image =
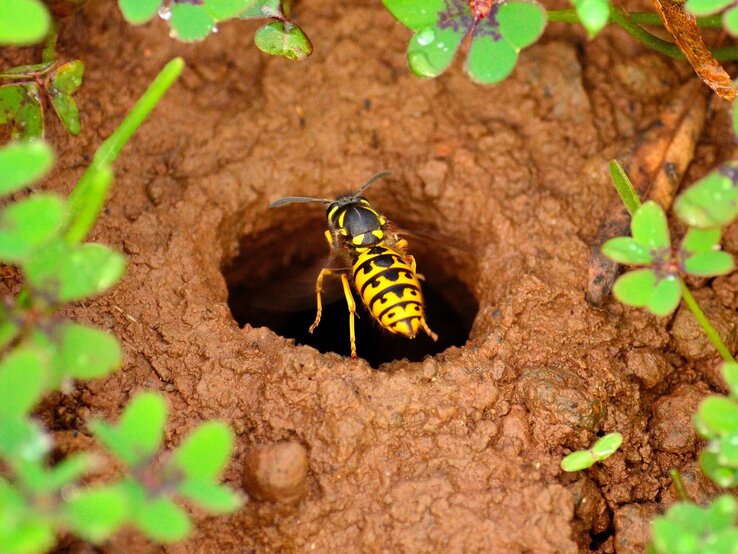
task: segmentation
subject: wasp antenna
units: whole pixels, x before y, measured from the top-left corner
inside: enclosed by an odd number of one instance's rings
[[[391,171],[383,171],[376,174],[366,181],[358,190],[355,194],[357,196],[359,195],[368,188],[375,182],[380,179],[391,175]]]
[[[296,203],[331,203],[333,200],[326,199],[322,199],[306,197],[286,197],[275,201],[269,204],[269,208],[273,208],[287,204]]]

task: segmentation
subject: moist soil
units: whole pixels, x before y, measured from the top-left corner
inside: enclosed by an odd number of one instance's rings
[[[84,421],[93,416],[115,420],[132,395],[146,388],[164,393],[172,410],[166,444],[174,447],[199,421],[220,417],[234,428],[238,442],[224,479],[248,498],[243,508],[231,516],[211,517],[193,510],[197,530],[182,544],[158,548],[127,531],[101,547],[107,552],[642,552],[648,540],[648,521],[674,501],[668,470],[679,467],[692,497],[703,501],[715,492],[695,464],[700,444],[689,420],[702,396],[721,389],[717,357],[683,307],[674,317],[659,319],[609,300],[598,309],[585,302],[588,259],[595,235],[615,197],[606,162],[631,148],[680,84],[693,77],[685,66],[646,50],[616,28],[589,42],[580,32],[552,23],[540,43],[522,53],[514,75],[495,88],[475,85],[456,66],[436,80],[422,81],[408,73],[404,53],[410,34],[376,1],[343,3],[306,0],[292,14],[314,40],[315,53],[303,63],[264,56],[251,43],[256,23],[230,22],[202,44],[183,45],[169,39],[163,21],[136,28],[123,21],[114,3],[93,2],[63,25],[59,47],[62,59],[81,58],[86,64],[85,83],[76,97],[82,110],[83,135],[70,139],[55,121],[46,130],[59,155],[54,175],[38,188],[68,193],[102,140],[109,135],[162,65],[176,54],[185,57],[187,70],[118,159],[115,188],[91,238],[123,251],[130,263],[125,277],[114,290],[63,314],[108,330],[124,343],[125,366],[114,375],[51,398],[41,411],[64,454],[93,444]],[[331,198],[354,189],[376,172],[393,171],[365,193],[377,208],[405,229],[426,284],[428,321],[440,341],[391,339],[359,311],[358,359],[348,358],[348,315],[343,299],[329,306],[314,336],[305,332],[314,316],[313,282],[326,254],[323,206],[304,204],[270,210],[267,204],[288,194]],[[699,177],[733,149],[726,103],[714,99],[689,177]],[[697,296],[735,348],[738,281],[732,277],[696,282]],[[558,468],[562,456],[616,430],[625,435],[621,450],[591,470],[570,475]],[[738,252],[738,230],[729,228],[726,249]],[[72,539],[64,539],[65,551],[90,551]]]

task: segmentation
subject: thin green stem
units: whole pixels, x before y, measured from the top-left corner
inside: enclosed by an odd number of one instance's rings
[[[640,25],[659,26],[663,26],[663,22],[660,17],[656,12],[633,12],[628,14],[629,19],[634,23]],[[559,22],[577,24],[581,22],[576,13],[575,9],[565,9],[563,10],[551,10],[547,12],[548,20],[552,22]],[[722,19],[720,15],[713,15],[715,16],[697,17],[697,23],[699,27],[708,28],[720,28],[722,25]]]
[[[52,22],[48,36],[47,36],[42,54],[42,62],[56,62],[56,48],[58,36],[58,27],[56,22]]]
[[[687,491],[682,479],[681,474],[678,469],[674,468],[670,470],[670,475],[676,494],[680,501],[687,502],[693,502]]]
[[[677,46],[657,38],[646,31],[639,26],[630,19],[626,12],[619,8],[612,6],[610,18],[612,22],[616,23],[635,38],[655,50],[674,59],[684,59],[684,56]]]
[[[653,49],[673,59],[684,60],[685,56],[677,46],[654,36],[640,27],[640,25],[663,26],[663,22],[655,12],[637,12],[630,14],[620,8],[612,6],[610,14],[609,22],[618,25],[635,38]],[[552,10],[548,12],[548,21],[578,24],[580,21],[574,9]],[[717,48],[710,50],[718,61],[731,61],[738,60],[738,47],[732,46],[730,47]],[[697,23],[700,27],[709,28],[718,28],[722,26],[721,17],[718,15],[698,18]]]
[[[68,225],[66,236],[68,242],[75,243],[83,241],[97,219],[113,180],[112,165],[122,149],[179,76],[184,66],[183,58],[175,58],[168,63],[157,76],[115,131],[101,145],[96,152],[92,162],[68,197],[69,207]]]
[[[681,281],[683,299],[710,340],[720,354],[724,361],[735,363],[735,359],[723,342],[718,332],[712,325],[689,290],[684,281]]]

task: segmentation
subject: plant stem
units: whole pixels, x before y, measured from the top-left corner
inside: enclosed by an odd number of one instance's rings
[[[685,487],[682,479],[681,474],[676,468],[670,469],[670,475],[676,494],[680,501],[688,502],[692,501]]]
[[[182,58],[175,58],[164,67],[111,136],[103,142],[96,152],[92,162],[68,197],[69,209],[66,238],[69,243],[76,243],[84,240],[97,218],[107,196],[113,177],[111,165],[116,159],[122,149],[182,72],[184,65]]]
[[[609,21],[618,25],[635,38],[653,49],[673,59],[684,60],[685,57],[679,48],[673,44],[655,37],[643,29],[638,25],[647,25],[660,26],[664,24],[655,12],[637,12],[630,14],[618,7],[612,6]],[[548,12],[548,20],[552,22],[580,23],[574,9],[566,10],[552,10]],[[712,53],[718,61],[729,61],[738,60],[738,47],[728,47],[711,49]],[[697,24],[702,27],[709,28],[722,26],[720,16],[697,17]]]
[[[659,26],[663,26],[663,22],[656,12],[633,12],[628,14],[628,18],[634,23],[640,25]],[[547,14],[549,22],[558,22],[578,24],[580,21],[576,13],[575,9],[565,9],[563,10],[549,10]],[[701,17],[696,18],[699,27],[708,28],[720,28],[722,25],[722,20],[720,15]]]
[[[164,67],[118,127],[109,138],[104,141],[95,154],[93,163],[104,164],[113,163],[122,149],[134,133],[143,122],[169,88],[179,76],[184,66],[183,58],[175,58]]]
[[[735,359],[723,342],[718,332],[712,325],[689,290],[684,281],[681,281],[683,299],[710,340],[725,362],[730,362],[735,363]]]

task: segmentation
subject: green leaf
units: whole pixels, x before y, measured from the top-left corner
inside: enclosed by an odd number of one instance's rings
[[[14,117],[14,127],[11,134],[12,139],[16,139],[29,140],[43,137],[44,131],[43,111],[41,99],[38,87],[35,83],[20,85],[24,93],[24,97],[19,108]]]
[[[414,31],[418,31],[434,25],[438,21],[439,13],[443,12],[447,9],[446,4],[443,0],[383,0],[384,5],[397,20]]]
[[[706,228],[724,227],[738,216],[738,162],[728,162],[696,183],[679,196],[675,203],[675,209],[680,218],[691,227]]]
[[[150,538],[159,543],[169,544],[182,540],[190,534],[192,526],[191,522],[185,511],[172,501],[160,497],[140,505],[132,515],[137,528]]]
[[[62,93],[69,95],[74,94],[82,84],[84,72],[84,63],[80,60],[74,60],[60,66],[53,74],[52,80],[53,88]]]
[[[738,515],[738,503],[735,498],[729,495],[722,495],[712,502],[707,511],[706,517],[709,529],[714,533],[728,529],[733,526]]]
[[[725,488],[735,487],[738,483],[738,471],[732,468],[724,467],[719,463],[717,454],[704,450],[699,455],[700,466],[703,472],[719,486]]]
[[[211,513],[218,514],[223,514],[233,512],[242,505],[242,501],[238,494],[237,494],[229,488],[209,481],[187,480],[176,489],[182,496],[194,502],[204,509]]]
[[[604,436],[594,443],[591,449],[593,455],[598,461],[606,459],[616,451],[621,446],[623,439],[622,434],[616,432]]]
[[[56,535],[53,523],[49,518],[36,517],[26,518],[15,525],[10,529],[0,529],[0,552],[7,554],[35,554],[50,551],[56,542]]]
[[[640,199],[636,190],[622,166],[617,160],[610,160],[609,165],[611,179],[623,203],[631,216],[632,217],[641,205]]]
[[[228,425],[219,421],[209,421],[196,428],[176,450],[172,459],[174,464],[181,469],[189,479],[202,480],[214,480],[218,478],[228,462],[232,451],[234,439],[233,433]]]
[[[50,440],[37,422],[27,419],[20,419],[16,417],[4,420],[0,426],[0,455],[10,459],[41,460],[48,452],[51,445]]]
[[[64,126],[71,135],[76,136],[80,134],[81,130],[80,113],[76,101],[69,95],[62,93],[58,93],[50,95],[52,105],[57,115]]]
[[[56,491],[69,484],[81,478],[93,466],[95,458],[90,454],[86,453],[78,453],[71,455],[57,464],[47,472],[46,481],[43,488],[48,492]]]
[[[113,181],[113,171],[110,165],[106,163],[94,164],[85,172],[75,188],[76,194],[70,198],[70,206],[65,237],[68,243],[78,243],[85,239],[97,220],[102,209]]]
[[[116,428],[103,421],[96,420],[88,422],[88,427],[98,441],[118,459],[130,467],[135,465],[139,461],[139,457],[133,449],[131,445],[120,439],[120,434]]]
[[[144,23],[153,17],[157,12],[162,3],[162,0],[118,0],[120,10],[127,21],[133,24],[140,24]]]
[[[430,27],[420,30],[411,38],[407,51],[408,63],[411,70],[417,76],[427,78],[436,77],[446,70],[453,60],[466,33],[465,29],[455,30],[453,26],[442,30],[435,27]]]
[[[55,331],[55,337],[59,345],[58,355],[55,361],[55,370],[58,375],[68,376],[69,378],[86,380],[104,377],[122,365],[122,353],[119,343],[115,337],[98,329],[92,328],[77,323],[67,322],[57,327]]]
[[[580,21],[587,31],[590,37],[594,37],[597,34],[605,27],[608,22],[610,13],[610,6],[608,0],[572,0],[578,17]]]
[[[734,36],[738,35],[738,9],[733,8],[726,11],[723,15],[723,26],[728,32]]]
[[[47,194],[36,194],[21,201],[12,204],[0,212],[0,259],[12,262],[20,262],[32,255],[37,248],[47,242],[56,235],[64,220],[65,212],[65,204],[59,197]]]
[[[56,63],[56,60],[52,60],[35,64],[31,64],[23,65],[0,71],[0,79],[6,78],[11,79],[18,79],[33,78],[37,75],[43,73],[50,68]]]
[[[719,245],[722,231],[718,228],[712,229],[704,229],[690,228],[687,232],[682,242],[681,249],[690,253],[696,253],[707,252],[719,249]]]
[[[713,276],[724,275],[731,272],[734,268],[734,261],[732,256],[728,253],[720,251],[714,251],[712,252],[704,252],[691,256],[684,261],[684,270],[689,274],[697,276]]]
[[[619,278],[613,286],[613,295],[621,302],[628,305],[636,307],[643,307],[647,305],[656,285],[657,280],[653,271],[649,269],[641,269],[626,273]]]
[[[17,113],[25,99],[25,85],[21,84],[9,84],[0,86],[0,124],[3,124],[14,121]]]
[[[128,517],[129,509],[128,500],[122,489],[116,485],[110,486],[100,486],[76,491],[63,506],[63,512],[67,523],[72,530],[84,539],[94,543],[98,543],[106,539],[125,523]]]
[[[30,45],[40,42],[49,31],[51,21],[47,8],[38,0],[0,0],[0,45]]]
[[[465,70],[474,81],[483,84],[494,84],[503,80],[511,74],[517,62],[517,54],[518,50],[507,41],[503,40],[497,40],[490,35],[480,35],[474,37],[465,65]]]
[[[144,392],[137,395],[130,403],[123,413],[118,426],[120,437],[136,454],[138,460],[146,458],[156,453],[162,443],[168,412],[165,401],[159,394],[151,392]]]
[[[738,433],[738,404],[728,398],[720,396],[710,396],[701,403],[698,413],[703,422],[711,432],[719,434]]]
[[[738,395],[738,363],[732,362],[728,362],[723,365],[723,372],[724,378],[730,390],[731,395],[734,396]]]
[[[54,156],[50,147],[42,141],[33,141],[25,143],[14,143],[0,149],[0,195],[6,195],[29,185],[43,177],[49,170],[53,164]]]
[[[565,457],[561,462],[560,466],[564,471],[569,472],[579,471],[591,467],[596,461],[589,449],[584,451],[575,451]]]
[[[653,201],[647,201],[638,209],[632,219],[631,228],[633,238],[652,249],[656,250],[670,248],[671,244],[669,234],[666,218],[663,210],[660,205]]]
[[[607,241],[603,244],[601,249],[603,254],[614,261],[625,264],[636,265],[643,265],[650,264],[654,259],[649,248],[632,238],[628,237],[617,237]]]
[[[678,306],[680,302],[682,293],[681,280],[675,276],[669,276],[658,281],[652,292],[646,307],[653,314],[662,317],[671,314]]]
[[[734,134],[738,136],[738,103],[734,102],[731,109],[731,113],[732,117],[731,116],[733,130]],[[731,11],[736,12],[736,9]]]
[[[33,408],[40,399],[45,387],[45,371],[40,356],[29,348],[21,347],[8,354],[0,363],[0,420],[7,418],[14,418],[26,416]]]
[[[171,16],[170,23],[173,35],[179,40],[185,42],[189,42],[201,40],[208,36],[212,31],[215,23],[211,16],[207,13],[202,5],[198,5],[185,3],[176,3],[171,6]]]
[[[687,10],[696,16],[707,16],[721,11],[733,3],[733,0],[688,0],[685,5]]]
[[[203,6],[206,12],[216,21],[220,21],[230,19],[236,17],[249,7],[251,0],[204,0]]]
[[[722,438],[719,449],[717,453],[718,457],[718,463],[722,466],[729,467],[733,469],[738,469],[738,434],[732,434]]]
[[[281,0],[249,0],[247,3],[248,5],[244,11],[239,14],[239,19],[268,18],[281,18],[285,15],[282,8]]]
[[[502,35],[517,51],[536,42],[542,34],[546,24],[546,11],[537,3],[522,1],[510,1],[501,4],[497,13],[497,20],[499,24],[499,31]]]
[[[309,56],[312,52],[312,45],[308,38],[299,26],[290,22],[275,21],[259,28],[256,33],[254,39],[256,45],[259,49],[268,54],[282,56],[292,60],[302,60]]]
[[[24,268],[29,282],[33,287],[60,302],[72,302],[105,291],[116,283],[121,277],[125,269],[125,259],[118,253],[102,245],[94,243],[87,243],[79,245],[68,245],[60,241],[54,241],[38,252],[26,263]]]

